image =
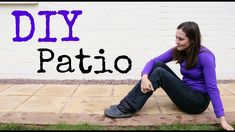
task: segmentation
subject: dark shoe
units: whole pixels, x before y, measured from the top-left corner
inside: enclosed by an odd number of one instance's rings
[[[117,106],[118,105],[112,105],[109,109],[105,109],[104,114],[106,116],[112,118],[125,118],[130,117],[134,115],[134,113],[125,113],[121,112]]]
[[[117,105],[111,105],[110,108],[115,107],[117,107]]]

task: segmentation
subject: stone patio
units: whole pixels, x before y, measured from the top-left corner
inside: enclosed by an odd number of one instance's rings
[[[109,84],[102,85],[100,84],[89,85],[83,84],[78,85],[74,84],[68,85],[70,84],[0,84],[0,123],[16,123],[39,124],[50,124],[65,123],[69,124],[88,123],[109,126],[119,125],[120,126],[156,125],[167,124],[173,124],[177,123],[182,124],[190,123],[197,124],[212,124],[219,123],[219,120],[215,116],[213,112],[212,105],[210,104],[207,110],[203,113],[199,115],[189,115],[180,111],[171,101],[162,89],[156,90],[146,103],[143,108],[132,117],[131,118],[113,119],[108,118],[103,115],[104,109],[108,108],[111,104],[116,104],[131,90],[134,85],[126,84],[121,85]],[[227,83],[225,84],[218,84],[224,106],[226,117],[228,122],[235,123],[235,83]]]

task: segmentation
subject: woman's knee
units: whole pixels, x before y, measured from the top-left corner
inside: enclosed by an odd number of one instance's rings
[[[162,77],[162,75],[165,70],[164,68],[160,67],[156,67],[155,69],[154,67],[152,74],[158,76],[158,77]]]
[[[160,61],[155,63],[153,68],[155,69],[159,67],[165,68],[166,66],[166,64]]]
[[[161,67],[157,67],[157,69],[156,67],[150,75],[149,74],[149,79],[152,83],[154,89],[155,91],[157,87],[158,89],[162,84],[163,83],[159,80],[163,80],[161,79],[165,78],[166,69],[165,71],[165,69]]]

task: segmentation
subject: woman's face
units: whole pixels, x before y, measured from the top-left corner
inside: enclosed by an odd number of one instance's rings
[[[182,51],[186,49],[190,46],[190,41],[188,37],[186,35],[181,29],[177,29],[176,34],[176,44],[177,50]]]

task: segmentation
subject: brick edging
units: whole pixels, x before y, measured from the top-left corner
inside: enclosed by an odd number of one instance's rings
[[[56,124],[61,123],[72,124],[87,123],[105,126],[138,126],[142,125],[146,126],[157,125],[183,124],[193,123],[194,124],[215,124],[220,123],[216,119],[213,114],[209,113],[205,113],[200,115],[192,115],[175,113],[173,114],[137,114],[130,118],[120,118],[116,119],[108,118],[101,114],[90,114],[68,113],[52,113],[30,112],[12,112],[10,113],[0,113],[1,114],[0,121],[2,123],[13,123],[34,124]]]

